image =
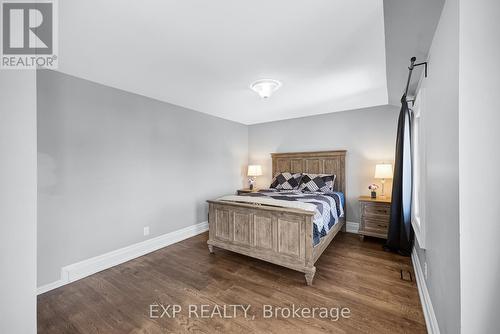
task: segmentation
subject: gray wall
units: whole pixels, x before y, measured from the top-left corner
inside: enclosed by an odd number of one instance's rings
[[[242,186],[244,169],[247,163],[248,151],[248,128],[243,125],[101,85],[52,71],[39,71],[37,76],[38,94],[38,159],[39,167],[38,286],[60,279],[60,267],[207,220],[206,199],[233,192]],[[151,233],[147,238],[143,236],[143,226],[149,226]]]
[[[500,219],[498,215],[498,192],[500,188],[500,151],[498,146],[500,142],[498,96],[500,89],[500,20],[500,2],[496,0],[486,0],[466,1],[460,0],[460,108],[459,115],[460,137],[459,151],[460,155],[460,237],[461,315],[462,333],[500,333],[500,249],[498,240],[500,233]]]
[[[0,283],[0,333],[36,333],[36,186],[36,84],[34,71],[12,70],[2,70],[0,76]]]
[[[420,249],[417,242],[416,249],[422,269],[427,262],[428,274],[426,282],[441,333],[460,333],[460,315],[459,206],[459,161],[458,142],[459,138],[458,125],[458,90],[459,86],[458,73],[458,0],[447,0],[444,7],[429,54],[429,77],[422,81],[421,87],[425,89],[425,98],[423,106],[424,135],[426,142],[426,177],[423,181],[426,189],[425,211],[426,237],[426,250]]]
[[[258,186],[263,187],[268,187],[272,177],[272,170],[270,153],[277,152],[286,152],[324,150],[347,149],[346,170],[347,191],[348,203],[347,220],[353,222],[359,222],[358,204],[357,199],[359,195],[369,195],[368,185],[373,182],[380,183],[373,179],[375,163],[394,161],[398,107],[387,105],[343,112],[338,112],[302,118],[251,125],[249,129],[249,163],[262,164],[264,175],[257,180]],[[391,183],[386,185],[386,192],[390,194]]]

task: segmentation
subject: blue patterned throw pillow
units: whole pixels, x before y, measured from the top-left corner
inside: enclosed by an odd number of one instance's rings
[[[302,175],[301,173],[292,174],[288,172],[284,172],[276,175],[271,184],[270,187],[279,190],[293,190],[298,188]]]
[[[325,192],[333,192],[334,184],[336,176],[335,175],[313,174],[303,174],[299,188],[300,191],[307,192],[318,192],[316,191]]]

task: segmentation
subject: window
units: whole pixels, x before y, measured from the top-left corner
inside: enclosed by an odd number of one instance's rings
[[[415,100],[414,105],[410,108],[412,112],[412,160],[413,164],[412,175],[412,197],[411,220],[414,231],[420,247],[425,249],[425,207],[425,186],[423,181],[425,180],[425,145],[423,131],[423,115],[425,103],[425,89],[421,88]]]

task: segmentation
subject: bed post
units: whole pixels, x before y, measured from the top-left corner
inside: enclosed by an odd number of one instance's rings
[[[208,248],[210,253],[214,255],[214,251],[213,246],[210,242],[214,239],[215,235],[214,227],[215,223],[214,221],[215,217],[215,212],[213,204],[209,203],[208,221],[209,227],[209,238],[207,242]]]
[[[310,246],[306,248],[305,261],[305,266],[304,270],[306,283],[308,286],[312,285],[316,269],[314,265],[314,259],[313,248]],[[313,227],[312,216],[305,216],[305,245],[313,245]]]

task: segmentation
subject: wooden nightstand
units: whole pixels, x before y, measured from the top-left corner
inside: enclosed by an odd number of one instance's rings
[[[260,190],[255,188],[254,189],[244,188],[246,189],[241,189],[237,190],[237,195],[239,195],[249,193],[256,192]]]
[[[360,222],[359,233],[362,241],[365,236],[370,236],[387,239],[388,229],[390,220],[391,202],[391,198],[376,198],[374,199],[368,196],[359,196],[360,212]]]

